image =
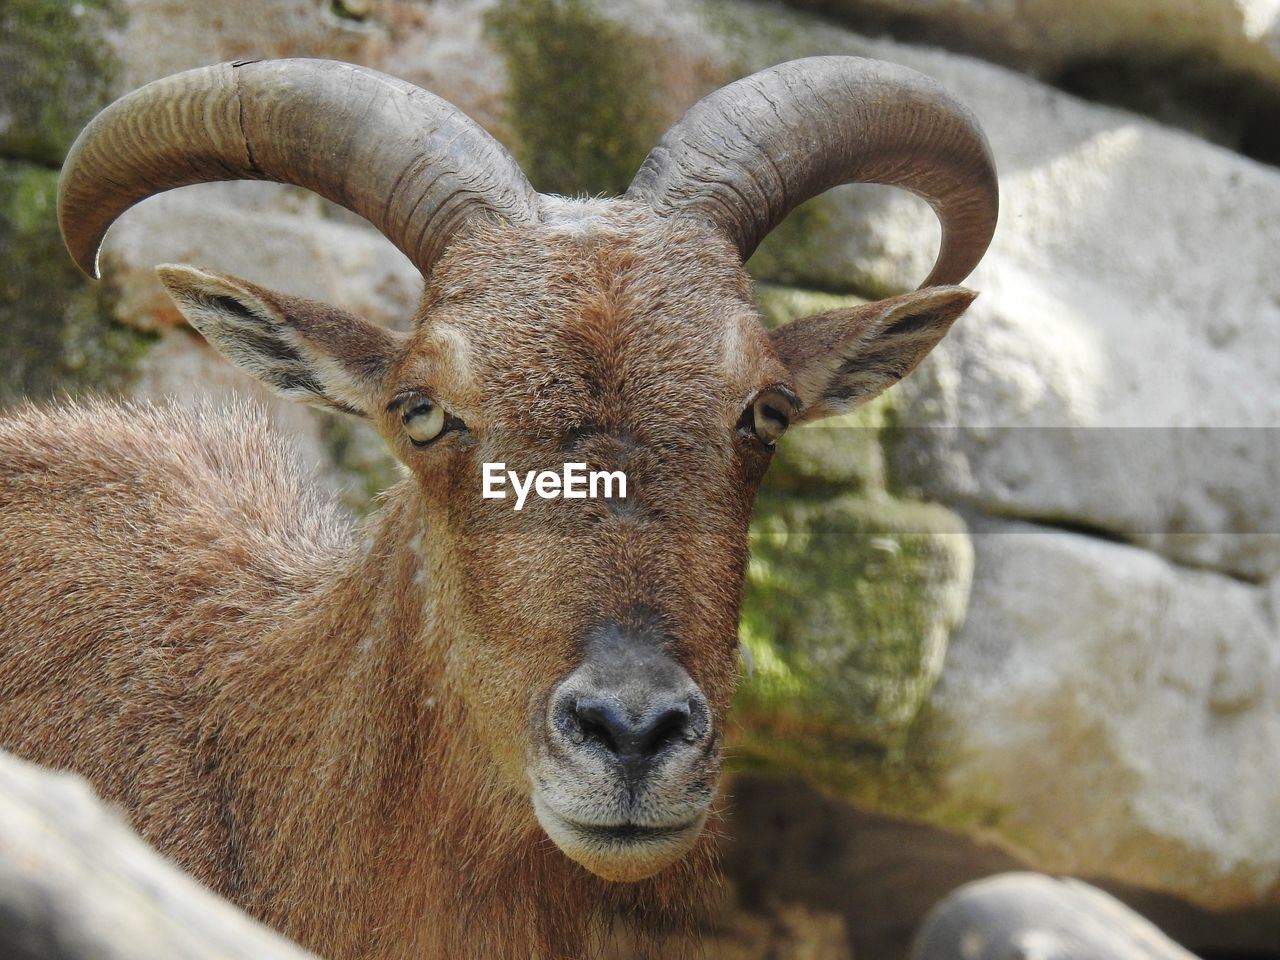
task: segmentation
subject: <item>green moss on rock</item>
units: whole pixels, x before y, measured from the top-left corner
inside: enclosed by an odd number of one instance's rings
[[[27,164],[0,161],[0,406],[7,406],[22,398],[116,388],[126,382],[137,360],[152,338],[112,322],[109,293],[105,285],[91,285],[76,269],[64,248],[55,223],[57,172]]]
[[[372,514],[378,507],[378,495],[392,486],[403,474],[381,438],[367,422],[336,414],[323,414],[319,434],[332,462],[329,469],[341,485],[340,499],[344,507],[354,515],[361,516]]]
[[[889,405],[887,400],[880,399],[852,413],[820,421],[791,431],[780,441],[777,454],[766,478],[766,491],[814,497],[829,497],[850,493],[871,494],[884,489],[887,481],[887,467],[881,439]]]
[[[899,749],[938,676],[949,635],[963,617],[972,569],[972,550],[962,520],[939,505],[896,500],[883,494],[813,499],[765,494],[761,497],[751,531],[751,558],[740,632],[756,663],[753,675],[743,683],[736,705],[739,726],[760,734],[754,754],[760,759],[787,760],[788,767],[810,773],[842,758]]]
[[[832,293],[766,283],[758,283],[755,288],[756,296],[766,328],[773,329],[784,325],[808,315],[835,310],[852,308],[868,302],[859,296],[845,293]]]
[[[71,142],[88,120],[110,101],[119,66],[113,50],[104,37],[104,31],[120,20],[113,0],[4,0],[0,5],[0,60],[5,66],[0,76],[0,156],[51,165],[59,164]]]
[[[819,196],[801,205],[767,236],[748,262],[748,268],[753,276],[780,284],[811,283],[816,269],[820,271],[823,263],[829,256],[831,234],[838,212],[828,198]],[[835,289],[850,289],[843,284],[837,284]]]
[[[734,710],[733,756],[738,769],[802,774],[830,791],[899,812],[929,804],[928,776],[909,748],[940,670],[948,638],[964,615],[972,570],[972,546],[961,518],[939,505],[895,498],[886,489],[885,437],[894,417],[892,391],[852,413],[792,430],[782,441],[757,505],[740,634],[756,665],[752,676],[743,682]],[[853,308],[865,302],[859,297],[758,284],[757,297],[766,326],[773,328],[814,313]]]
[[[866,300],[874,300],[903,292],[877,276],[850,253],[851,239],[865,232],[865,225],[849,214],[849,209],[837,200],[838,192],[829,192],[812,199],[798,207],[770,233],[747,263],[747,268],[753,277],[776,284],[796,284],[858,296]]]
[[[643,45],[621,25],[602,16],[587,0],[503,0],[487,15],[486,27],[506,61],[509,77],[508,124],[517,138],[515,152],[535,188],[562,194],[622,193],[662,129],[662,116],[656,105],[655,65],[650,63]]]

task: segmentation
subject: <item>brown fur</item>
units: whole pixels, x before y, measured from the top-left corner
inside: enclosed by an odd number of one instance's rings
[[[567,858],[542,833],[529,804],[528,760],[539,748],[548,691],[575,667],[584,630],[601,621],[656,615],[672,637],[671,651],[705,694],[722,731],[737,671],[737,629],[750,509],[770,455],[737,426],[755,390],[804,382],[812,403],[840,404],[803,371],[789,370],[758,322],[746,276],[729,243],[698,224],[663,220],[634,204],[591,204],[576,209],[576,220],[539,226],[473,225],[432,272],[412,335],[395,338],[338,311],[222,277],[235,299],[255,306],[317,373],[328,404],[368,415],[408,470],[373,521],[354,533],[310,489],[255,413],[89,403],[54,411],[26,407],[0,422],[0,744],[27,758],[81,772],[125,811],[143,836],[207,884],[325,957],[583,958],[611,914],[650,930],[681,924],[714,879],[713,825],[680,862],[639,883],[608,883]],[[626,472],[634,494],[624,503],[531,499],[522,513],[480,497],[481,462],[504,460],[512,470],[552,468],[572,458]],[[407,389],[426,390],[468,425],[422,450],[411,447],[389,402]],[[847,343],[863,345],[888,313],[881,307],[846,315]],[[922,351],[917,323],[905,351],[923,354],[958,314],[952,294]],[[823,363],[843,345],[828,314],[821,324]],[[803,336],[793,328],[783,356],[804,356]],[[704,774],[715,778],[718,748]]]

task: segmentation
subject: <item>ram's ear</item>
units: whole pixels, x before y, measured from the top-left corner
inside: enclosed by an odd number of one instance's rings
[[[385,374],[404,347],[404,336],[328,305],[267,290],[232,276],[168,263],[156,268],[160,279],[189,323],[233,363],[283,397],[360,416],[369,417]]]
[[[878,302],[802,318],[772,332],[776,352],[790,371],[801,405],[798,423],[843,413],[871,399],[907,375],[943,337],[976,296],[975,292],[961,287],[949,286],[928,288]]]

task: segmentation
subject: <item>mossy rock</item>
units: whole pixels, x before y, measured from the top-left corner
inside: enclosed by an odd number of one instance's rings
[[[57,172],[28,164],[0,161],[0,406],[7,406],[25,397],[39,398],[95,390],[108,390],[122,386],[152,338],[112,322],[108,287],[89,283],[79,272],[64,248],[55,221]]]
[[[964,616],[972,570],[972,548],[962,519],[939,505],[896,500],[884,494],[813,499],[765,494],[761,497],[752,526],[748,585],[740,632],[754,662],[754,673],[743,682],[735,707],[740,753],[760,764],[831,780],[847,761],[900,752],[940,672],[948,638]]]
[[[486,15],[486,29],[505,60],[509,77],[508,124],[517,139],[513,150],[537,190],[569,195],[622,193],[663,129],[663,117],[658,105],[650,52],[625,26],[602,15],[589,0],[503,0]]]
[[[391,455],[384,442],[368,422],[339,414],[319,413],[319,437],[329,456],[330,462],[327,471],[338,482],[340,503],[354,516],[367,516],[377,511],[380,506],[379,495],[403,477],[403,469]]]
[[[823,269],[824,262],[828,260],[832,234],[838,227],[839,211],[827,197],[819,196],[799,206],[764,239],[747,264],[749,272],[755,277],[779,284],[813,284],[818,276],[829,280],[823,286],[839,290],[857,290],[856,283],[845,277],[828,278]]]
[[[844,416],[830,418],[790,430],[779,443],[777,453],[766,478],[765,491],[777,494],[785,493],[806,496],[837,496],[849,493],[871,494],[885,489],[888,474],[881,440],[887,407],[884,403],[876,402]]]
[[[754,673],[743,682],[735,707],[731,733],[733,765],[740,770],[802,775],[830,792],[885,811],[916,813],[935,805],[923,735],[928,697],[939,673],[949,636],[964,617],[972,571],[972,546],[962,519],[939,505],[895,498],[887,490],[885,444],[896,418],[892,391],[852,413],[794,429],[782,440],[757,505],[741,634],[754,662]],[[857,296],[760,284],[756,294],[766,326],[773,328],[814,313],[854,307],[866,301]]]
[[[4,0],[0,5],[0,61],[6,65],[0,76],[0,157],[58,166],[67,149],[87,121],[111,100],[119,70],[115,54],[103,33],[122,20],[113,0]]]
[[[755,293],[765,326],[771,330],[812,314],[855,307],[869,302],[864,298],[853,294],[827,292],[761,282],[756,284]]]

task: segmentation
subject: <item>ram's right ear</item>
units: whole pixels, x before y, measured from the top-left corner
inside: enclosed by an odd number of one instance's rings
[[[804,317],[775,330],[770,336],[777,354],[790,371],[801,407],[793,422],[806,422],[845,412],[863,404],[903,378],[917,366],[976,297],[974,292],[958,286],[933,286],[877,302]]]
[[[404,347],[406,337],[334,307],[321,303],[277,293],[231,276],[181,265],[165,264],[156,268],[160,279],[189,323],[237,366],[283,397],[364,417],[370,417],[383,378]]]

